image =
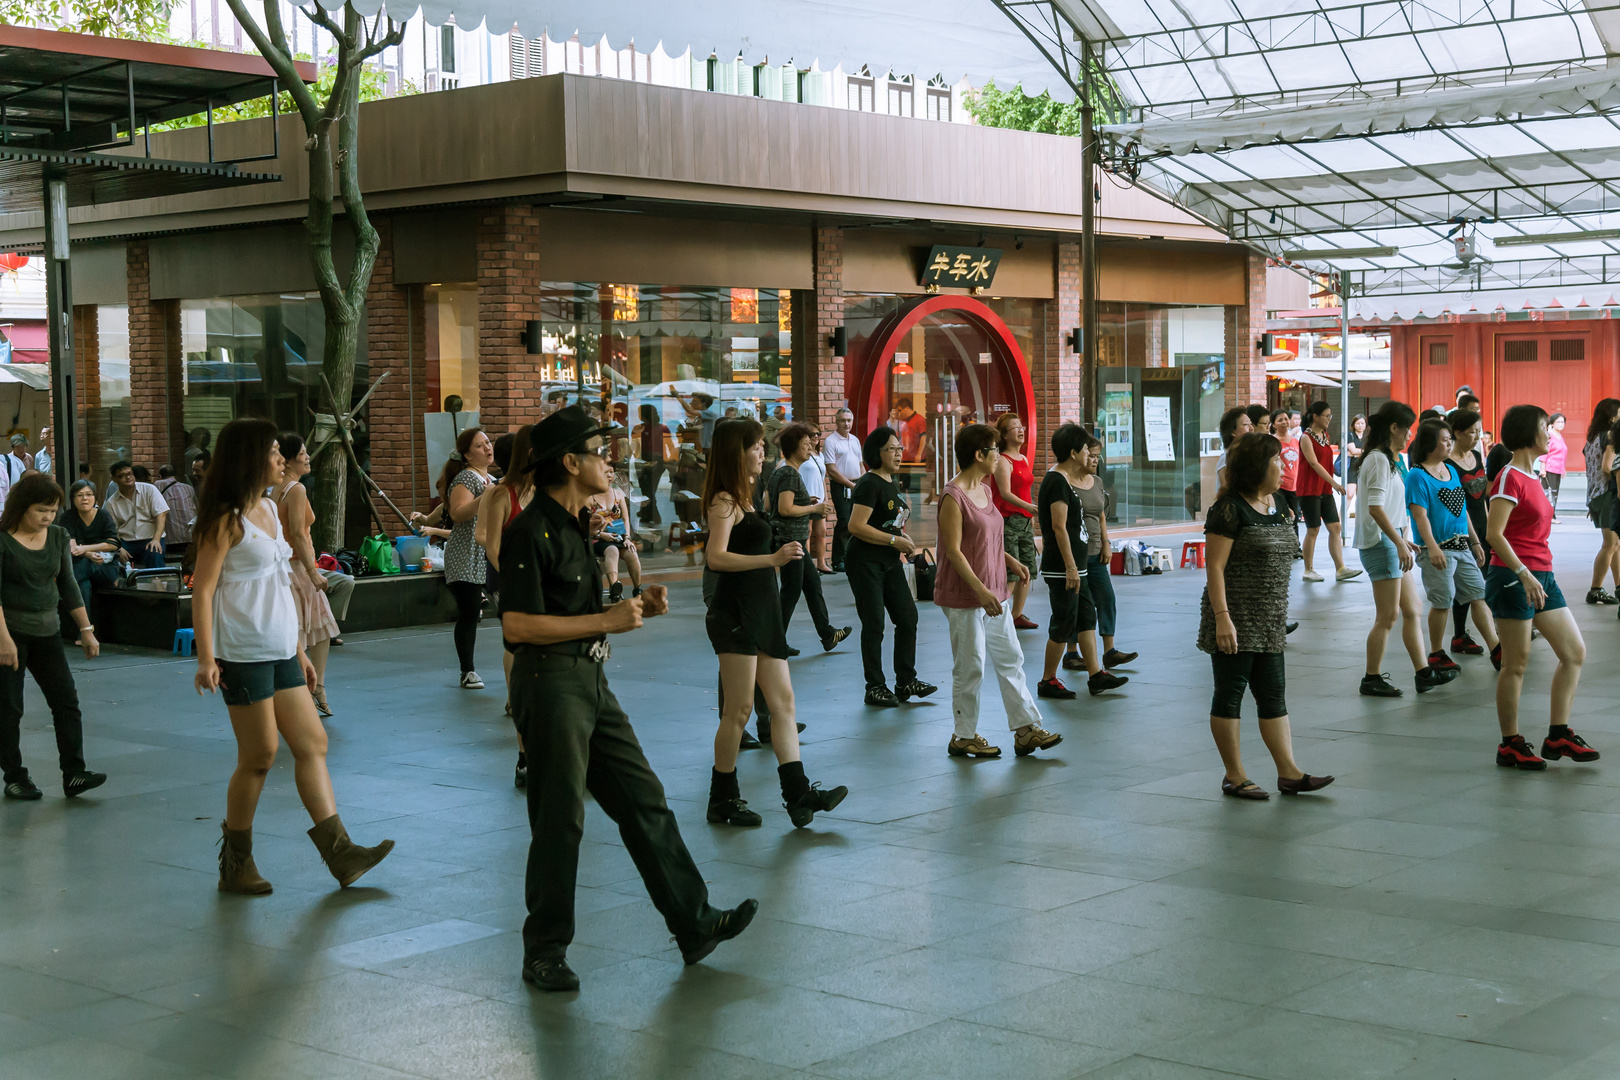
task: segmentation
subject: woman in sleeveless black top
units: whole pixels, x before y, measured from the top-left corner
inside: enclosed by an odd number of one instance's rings
[[[711,445],[703,501],[709,532],[705,561],[718,578],[705,626],[719,661],[723,694],[707,818],[712,824],[757,825],[763,820],[741,799],[735,766],[757,684],[771,712],[773,737],[784,804],[795,827],[808,825],[816,812],[834,809],[848,793],[843,786],[824,791],[807,780],[800,758],[794,698],[787,663],[788,652],[778,596],[776,568],[803,556],[802,545],[791,540],[773,553],[770,523],[754,508],[752,496],[764,462],[763,428],[756,420],[747,418],[717,423]]]

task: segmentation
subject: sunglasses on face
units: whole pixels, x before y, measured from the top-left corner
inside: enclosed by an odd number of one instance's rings
[[[609,454],[609,450],[608,445],[604,444],[595,448],[585,448],[577,449],[570,452],[577,456],[582,457],[592,457],[607,458]]]

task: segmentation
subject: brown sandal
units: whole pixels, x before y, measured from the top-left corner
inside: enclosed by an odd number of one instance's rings
[[[1238,783],[1223,779],[1221,786],[1223,795],[1237,798],[1258,801],[1270,800],[1270,793],[1261,788],[1251,780],[1246,779]]]
[[[1308,774],[1297,780],[1291,780],[1278,777],[1278,788],[1281,793],[1292,795],[1317,791],[1331,784],[1334,780],[1334,776],[1312,776]]]

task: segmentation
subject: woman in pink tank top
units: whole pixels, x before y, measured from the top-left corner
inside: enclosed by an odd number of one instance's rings
[[[939,507],[939,564],[933,598],[947,618],[953,661],[952,686],[954,733],[947,746],[950,756],[998,757],[1002,751],[977,732],[980,692],[987,654],[992,663],[1019,757],[1058,744],[1062,736],[1042,730],[1039,710],[1025,683],[1022,651],[1007,600],[1009,575],[1027,587],[1030,568],[1005,550],[1002,517],[993,500],[990,479],[998,462],[998,431],[986,425],[972,424],[959,431],[953,448],[960,471],[945,488]]]

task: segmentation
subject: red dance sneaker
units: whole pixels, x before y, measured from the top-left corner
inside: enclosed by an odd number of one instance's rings
[[[1546,762],[1536,755],[1532,747],[1523,739],[1522,735],[1516,735],[1502,741],[1499,745],[1496,756],[1496,765],[1503,767],[1516,767],[1522,770],[1541,770],[1546,768]]]
[[[1467,635],[1452,637],[1449,651],[1466,655],[1482,655],[1485,651],[1482,645]]]
[[[1577,762],[1588,762],[1598,760],[1600,756],[1599,752],[1588,745],[1585,740],[1566,726],[1559,728],[1550,728],[1549,733],[1542,746],[1541,753],[1545,759],[1556,760],[1567,757]]]
[[[1428,655],[1429,666],[1437,670],[1458,669],[1459,665],[1443,650],[1438,650]]]

